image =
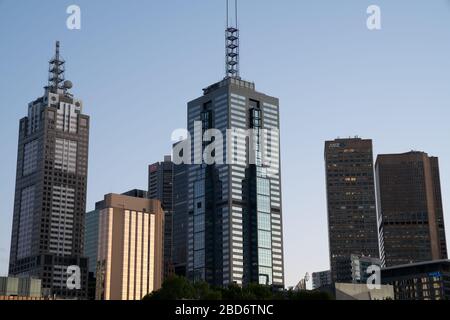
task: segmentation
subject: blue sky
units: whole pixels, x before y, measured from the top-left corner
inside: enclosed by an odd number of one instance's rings
[[[370,0],[280,0],[241,0],[240,11],[241,45],[241,71],[243,78],[255,82],[257,90],[280,98],[281,108],[285,259],[287,285],[295,285],[305,273],[329,268],[323,145],[325,140],[356,135],[374,140],[375,154],[421,150],[440,158],[443,200],[448,232],[450,217],[450,150],[449,146],[450,84],[450,0]],[[48,61],[52,55],[55,40],[61,40],[62,54],[67,61],[66,77],[74,83],[73,93],[84,100],[85,112],[91,116],[88,210],[108,192],[122,192],[132,188],[147,188],[147,165],[170,153],[172,130],[186,126],[186,102],[201,95],[201,89],[224,77],[224,0],[119,1],[55,0],[30,1],[20,0],[0,0],[0,126],[2,158],[0,169],[0,274],[7,274],[17,151],[18,122],[26,113],[28,102],[42,95],[47,76]],[[372,4],[380,5],[382,12],[382,31],[369,31],[366,27],[366,8]],[[82,12],[82,30],[73,32],[66,28],[66,8],[72,4],[80,5]]]

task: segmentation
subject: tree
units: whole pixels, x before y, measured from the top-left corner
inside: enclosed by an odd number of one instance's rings
[[[312,291],[298,291],[289,290],[286,294],[286,300],[331,300],[333,299],[328,293],[316,290]]]
[[[184,277],[176,276],[172,276],[164,282],[161,289],[144,297],[144,300],[331,300],[332,298],[329,294],[318,291],[275,291],[269,286],[252,283],[244,287],[234,284],[229,285],[227,288],[216,288],[212,287],[207,283],[203,281],[192,283]]]
[[[194,284],[195,298],[195,299],[200,300],[222,300],[222,295],[221,291],[210,287],[208,283],[201,281],[202,282],[197,282]]]
[[[195,291],[193,285],[186,278],[177,276],[171,276],[164,282],[161,289],[150,294],[144,297],[143,300],[173,300],[190,299],[194,299],[195,295]]]

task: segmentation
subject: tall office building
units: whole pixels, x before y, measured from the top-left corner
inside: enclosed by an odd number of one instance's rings
[[[188,103],[188,130],[194,141],[189,151],[192,164],[187,167],[188,185],[188,248],[187,275],[194,280],[205,280],[212,285],[225,286],[234,283],[239,284],[258,283],[284,287],[281,186],[280,171],[279,136],[279,99],[256,91],[254,83],[241,80],[239,73],[239,31],[236,26],[229,26],[226,31],[226,78],[204,89],[202,96]],[[266,156],[270,156],[271,162],[264,158],[265,145],[263,136],[270,136],[270,140],[267,144],[271,150]],[[212,156],[216,161],[202,161],[203,152]],[[211,144],[213,140],[218,148],[211,150]],[[202,137],[205,133],[205,141],[202,144]]]
[[[381,257],[386,267],[434,260],[447,259],[447,252],[444,221],[441,193],[439,167],[438,158],[429,156],[422,152],[409,152],[402,154],[379,155],[376,164],[380,237]]]
[[[95,278],[97,265],[98,242],[99,224],[99,216],[100,210],[103,204],[103,201],[96,203],[95,210],[86,213],[85,222],[85,227],[84,250],[84,256],[89,258],[88,270],[91,278]]]
[[[85,218],[85,226],[84,249],[84,256],[88,258],[88,295],[87,300],[95,300],[96,275],[97,263],[98,244],[99,222],[99,213],[98,202],[95,209],[86,213]]]
[[[44,294],[66,298],[85,298],[87,291],[87,259],[82,258],[83,248],[83,232],[85,212],[88,162],[89,117],[83,114],[83,102],[71,94],[72,82],[64,80],[65,63],[59,53],[59,42],[56,43],[56,56],[50,61],[49,80],[43,96],[28,105],[28,116],[20,120],[14,210],[9,270],[10,274],[16,276],[33,276],[41,278]],[[81,270],[81,289],[71,289],[67,287],[68,266],[78,266]]]
[[[343,264],[347,265],[350,260],[352,254],[362,256],[378,258],[379,254],[374,175],[373,162],[372,141],[358,138],[350,138],[348,139],[338,139],[325,142],[326,183],[327,187],[328,218],[330,261],[333,282],[345,282],[347,279],[340,279],[338,271]]]
[[[97,257],[89,257],[96,260],[96,300],[140,300],[146,295],[161,287],[163,272],[163,232],[164,214],[161,208],[160,201],[126,195],[109,194],[97,205],[98,215],[98,237],[96,242],[88,245],[98,247]],[[95,223],[91,226],[96,228]]]
[[[172,251],[172,258],[175,274],[182,276],[186,276],[187,258],[187,245],[188,239],[187,235],[188,223],[188,219],[187,198],[188,194],[187,189],[188,184],[187,177],[187,165],[183,164],[178,165],[174,165],[173,178],[173,228],[172,232],[173,236]]]
[[[171,159],[171,156],[164,156],[164,162],[155,163],[149,166],[148,193],[149,199],[155,199],[160,200],[165,214],[164,225],[164,276],[165,278],[173,273],[172,245],[173,237],[172,233],[173,225],[173,177],[174,165]]]

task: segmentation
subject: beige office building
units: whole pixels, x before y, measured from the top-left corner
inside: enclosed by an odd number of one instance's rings
[[[99,211],[99,216],[96,295],[96,300],[140,300],[147,294],[161,287],[163,267],[163,232],[164,214],[159,201],[116,194],[107,194]]]

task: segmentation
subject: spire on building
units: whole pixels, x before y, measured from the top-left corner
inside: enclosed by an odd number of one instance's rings
[[[226,27],[225,37],[226,43],[226,78],[236,78],[240,79],[239,62],[239,40],[238,17],[238,0],[234,0],[234,9],[233,6],[233,0],[226,0],[226,20],[227,18]],[[233,19],[233,11],[234,13],[234,22]]]
[[[55,55],[49,62],[49,71],[48,88],[51,92],[56,93],[60,90],[64,90],[65,88],[64,84],[65,78],[65,62],[60,55],[60,43],[58,40],[56,43]]]

